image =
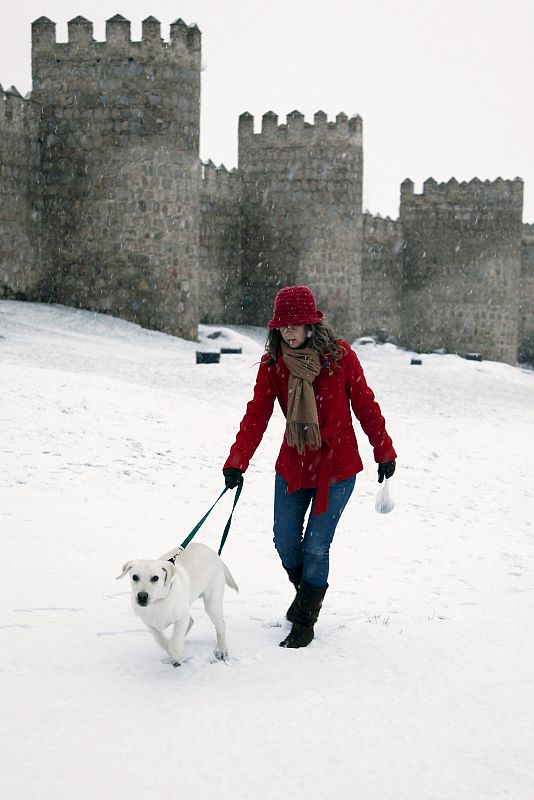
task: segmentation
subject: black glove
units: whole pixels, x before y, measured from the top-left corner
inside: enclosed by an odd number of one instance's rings
[[[235,468],[223,468],[223,474],[225,478],[225,484],[226,488],[230,489],[234,489],[242,479],[243,471],[239,469]]]
[[[394,459],[393,461],[378,463],[378,482],[381,483],[383,482],[384,478],[388,479],[392,477],[395,471],[396,463]]]

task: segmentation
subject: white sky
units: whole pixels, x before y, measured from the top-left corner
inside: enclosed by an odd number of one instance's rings
[[[203,33],[201,156],[233,168],[237,162],[237,116],[245,110],[255,114],[257,128],[262,114],[273,109],[284,122],[286,114],[297,108],[312,122],[313,113],[322,108],[331,119],[340,111],[362,114],[364,125],[364,208],[397,217],[400,181],[410,176],[419,192],[425,178],[467,180],[523,177],[525,184],[525,221],[534,222],[534,105],[531,98],[534,81],[534,1],[530,0],[333,0],[327,3],[316,0],[179,0],[172,4],[158,0],[125,0],[110,6],[109,1],[19,0],[10,15],[4,10],[0,36],[0,83],[6,88],[14,83],[22,94],[31,89],[30,60],[30,21],[44,15],[56,22],[58,40],[66,41],[66,21],[80,14],[95,22],[95,39],[104,40],[104,20],[119,12],[132,21],[132,39],[140,38],[141,20],[152,14],[163,22],[162,35],[167,40],[169,23],[180,16],[189,24],[196,22]]]

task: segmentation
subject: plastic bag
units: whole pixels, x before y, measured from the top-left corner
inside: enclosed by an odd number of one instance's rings
[[[386,478],[378,491],[375,503],[375,510],[379,513],[385,514],[389,513],[394,509],[395,505],[394,501],[391,495],[389,486],[390,480]]]

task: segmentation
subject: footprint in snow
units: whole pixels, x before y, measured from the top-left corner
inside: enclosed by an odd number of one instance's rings
[[[36,607],[32,608],[22,608],[14,609],[14,612],[19,613],[49,612],[72,612],[74,613],[81,612],[85,609],[82,608],[68,607]]]
[[[10,624],[6,625],[0,626],[0,630],[3,630],[12,628],[27,629],[31,629],[35,626],[32,625],[22,624]]]

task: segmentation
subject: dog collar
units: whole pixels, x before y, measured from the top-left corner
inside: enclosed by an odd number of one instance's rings
[[[180,546],[176,553],[170,558],[169,557],[168,562],[175,564],[175,561],[177,557],[185,548],[181,546]]]

